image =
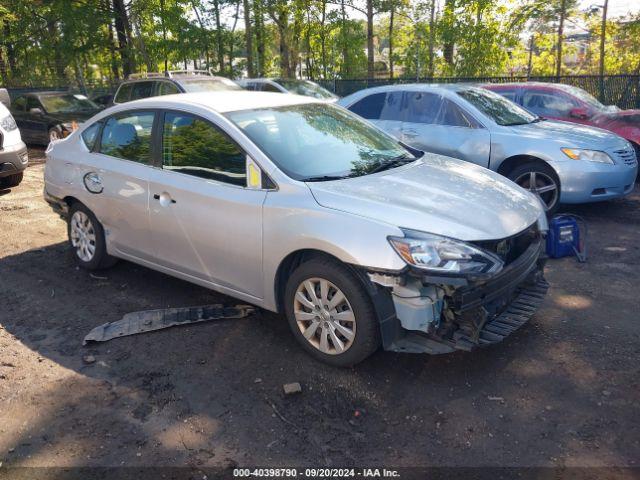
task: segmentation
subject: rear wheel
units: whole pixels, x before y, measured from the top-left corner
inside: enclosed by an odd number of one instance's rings
[[[285,291],[285,312],[294,335],[306,351],[316,358],[331,365],[343,367],[354,365],[371,355],[380,345],[379,325],[370,297],[360,279],[346,266],[330,259],[317,258],[300,265],[289,278]]]
[[[0,179],[0,188],[10,188],[15,187],[19,185],[23,179],[23,171]]]
[[[116,261],[116,259],[107,254],[103,227],[92,212],[85,206],[80,203],[74,203],[69,210],[68,225],[68,236],[70,245],[74,252],[74,256],[77,263],[82,267],[86,269],[93,270],[107,268],[113,265]]]
[[[508,178],[523,188],[532,192],[540,199],[545,209],[548,216],[552,216],[557,210],[559,206],[560,192],[560,182],[556,174],[552,168],[542,163],[534,162],[527,162],[517,167],[508,174]]]

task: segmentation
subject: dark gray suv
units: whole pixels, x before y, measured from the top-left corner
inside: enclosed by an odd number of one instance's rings
[[[118,104],[145,98],[173,94],[215,91],[242,90],[240,86],[228,78],[213,75],[207,70],[175,70],[162,73],[146,73],[130,75],[127,80],[120,84],[113,98],[113,104]]]

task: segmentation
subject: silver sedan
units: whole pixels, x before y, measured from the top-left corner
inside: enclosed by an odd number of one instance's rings
[[[381,345],[389,351],[443,353],[497,343],[529,319],[546,292],[540,257],[546,218],[537,198],[493,172],[455,160],[410,149],[343,108],[306,97],[247,91],[174,95],[131,102],[104,110],[67,138],[50,144],[45,172],[45,198],[68,222],[69,244],[79,265],[88,269],[106,268],[118,259],[131,261],[285,315],[296,338],[309,353],[328,363],[345,366],[361,361]]]
[[[637,162],[632,145],[623,138],[605,130],[563,122],[546,120],[534,115],[499,95],[481,88],[465,85],[438,85],[415,84],[378,87],[360,91],[342,99],[339,103],[370,121],[406,144],[425,151],[451,156],[491,169],[509,178],[539,196],[550,214],[554,212],[560,203],[579,203],[599,201],[622,197],[632,191],[637,172]]]

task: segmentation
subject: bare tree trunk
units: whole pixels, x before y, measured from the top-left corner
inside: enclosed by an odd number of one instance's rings
[[[605,66],[605,55],[606,33],[606,26],[608,6],[608,0],[604,0],[602,18],[601,34],[600,45],[600,59],[599,66],[600,88],[600,95],[599,101],[604,102],[605,100],[604,82]]]
[[[326,1],[323,1],[322,4],[321,27],[320,35],[321,43],[321,59],[322,63],[323,79],[327,79],[328,67],[327,69],[326,46],[326,32],[325,28],[326,18]]]
[[[434,73],[434,54],[435,32],[435,16],[436,0],[431,0],[430,12],[429,35],[428,60],[428,76],[433,79]]]
[[[446,38],[443,47],[443,56],[445,60],[449,65],[453,65],[454,61],[455,39],[451,37],[450,38]],[[455,14],[455,0],[445,0],[445,6],[444,6],[446,18],[452,18]]]
[[[265,73],[264,64],[265,49],[264,30],[264,20],[261,0],[254,0],[254,14],[256,35],[257,71],[258,77],[263,77]]]
[[[118,42],[118,50],[122,61],[123,75],[126,76],[134,72],[135,68],[135,64],[130,47],[130,24],[123,0],[113,0],[113,6],[115,25]]]
[[[220,14],[220,7],[219,0],[213,0],[213,7],[216,26],[216,32],[217,54],[218,58],[217,59],[219,67],[219,72],[223,73],[225,68],[224,61],[224,48],[222,36],[222,30]]]
[[[533,33],[530,38],[529,49],[528,61],[527,74],[527,78],[528,80],[531,76],[532,70],[532,59],[535,42],[534,35]]]
[[[244,17],[245,31],[245,40],[247,55],[247,67],[248,77],[251,78],[255,77],[255,72],[253,54],[253,37],[251,21],[251,13],[250,9],[249,0],[243,0]]]
[[[207,33],[207,30],[202,20],[200,13],[197,8],[197,6],[194,0],[192,0],[192,7],[204,36],[204,45],[206,63],[208,68],[210,68],[210,60],[209,45]]]
[[[374,75],[374,50],[373,27],[373,18],[374,14],[373,9],[373,0],[367,0],[366,3],[367,29],[367,74],[369,79],[373,79]]]
[[[230,33],[229,52],[229,58],[228,62],[230,75],[233,76],[233,64],[234,56],[235,40],[234,36],[238,21],[239,17],[240,0],[236,0],[236,8],[235,12],[233,25]]]
[[[346,17],[345,0],[341,0],[341,36],[342,58],[341,73],[342,79],[349,77],[350,74],[349,50],[346,41]]]
[[[562,52],[563,42],[564,24],[566,13],[566,0],[561,0],[561,7],[559,23],[558,30],[557,49],[556,68],[556,76],[558,80],[561,75],[562,71]]]
[[[389,36],[389,78],[392,79],[394,78],[393,50],[394,18],[395,10],[395,6],[392,4],[391,6],[389,24],[389,28],[388,32]]]
[[[8,61],[12,78],[17,77],[17,67],[16,56],[14,46],[11,40],[11,31],[10,26],[7,21],[4,25],[5,42],[4,43],[6,49],[7,55],[7,61]]]

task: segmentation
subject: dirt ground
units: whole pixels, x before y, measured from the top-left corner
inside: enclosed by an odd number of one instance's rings
[[[82,338],[95,326],[136,310],[215,303],[236,304],[233,299],[127,262],[95,275],[77,268],[67,247],[65,225],[42,200],[44,164],[33,164],[26,172],[24,182],[16,189],[0,192],[0,289],[3,303],[0,313],[0,462],[3,466],[76,467],[149,466],[230,467],[237,466],[429,466],[638,467],[640,462],[640,190],[623,200],[571,208],[589,222],[589,261],[584,265],[571,258],[549,261],[546,273],[552,287],[544,305],[530,323],[500,345],[480,351],[439,356],[393,354],[381,351],[354,369],[335,369],[314,361],[297,346],[283,317],[261,312],[242,320],[228,320],[165,330],[82,347]],[[303,393],[285,397],[283,383],[301,382]],[[634,478],[636,471],[620,469],[608,473],[619,478]],[[85,355],[95,356],[95,363],[84,363]]]

